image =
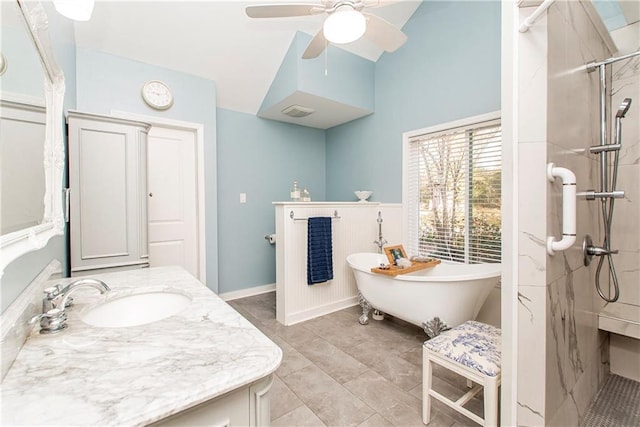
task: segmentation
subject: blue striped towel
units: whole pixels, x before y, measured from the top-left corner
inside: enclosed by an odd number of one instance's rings
[[[325,282],[333,279],[332,246],[332,225],[330,217],[310,217],[308,220],[308,239],[307,262],[307,281],[308,285]]]

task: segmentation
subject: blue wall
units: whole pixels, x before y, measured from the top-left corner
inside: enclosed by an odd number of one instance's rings
[[[207,286],[217,292],[218,282],[217,212],[216,135],[216,89],[213,81],[199,77],[79,47],[76,52],[77,78],[77,109],[84,112],[109,114],[114,110],[204,124],[205,209]],[[162,80],[170,86],[174,93],[174,104],[170,110],[158,111],[150,108],[143,101],[140,94],[143,84],[150,79]]]
[[[394,53],[383,55],[375,65],[375,113],[361,119],[327,130],[326,140],[327,160],[327,199],[332,200],[353,200],[353,189],[367,189],[373,191],[372,201],[401,202],[402,193],[402,133],[462,118],[500,110],[500,67],[501,63],[500,40],[501,17],[500,2],[429,2],[422,4],[403,28],[408,37],[407,43]]]
[[[293,179],[308,186],[313,200],[353,201],[355,188],[374,190],[373,201],[400,202],[402,175],[402,132],[498,110],[500,105],[500,2],[438,2],[424,1],[403,29],[408,36],[407,44],[394,53],[384,54],[375,66],[375,114],[325,131],[261,119],[252,115],[215,108],[215,82],[197,77],[81,48],[74,52],[62,52],[57,56],[67,75],[66,108],[75,108],[77,90],[77,110],[107,114],[113,109],[205,124],[205,152],[207,212],[207,285],[220,293],[273,283],[275,279],[275,250],[262,237],[274,231],[274,208],[271,201],[287,200]],[[62,238],[43,249],[11,264],[3,277],[3,306],[23,288],[53,257],[64,257]],[[151,78],[165,80],[175,91],[175,105],[165,113],[151,110],[140,99],[140,87]],[[239,195],[247,193],[247,204],[239,204]],[[332,59],[329,73],[341,65]],[[77,88],[74,76],[77,55]],[[5,287],[7,281],[19,284]]]
[[[220,292],[227,292],[275,282],[275,251],[262,238],[274,228],[273,200],[286,200],[293,178],[305,183],[318,182],[322,192],[310,187],[313,200],[353,201],[356,188],[374,190],[373,200],[385,202],[402,202],[402,133],[408,131],[500,109],[500,2],[424,2],[403,29],[408,37],[407,43],[396,52],[383,55],[375,65],[375,114],[323,131],[260,119],[250,115],[219,109],[218,113]],[[317,60],[295,64],[308,42],[298,34],[281,67],[291,69],[303,66],[310,68],[297,76],[306,79],[321,68]],[[329,61],[329,73],[344,75],[344,58],[335,57]],[[318,79],[312,86],[326,96],[331,96],[331,80]],[[276,78],[274,93],[280,93],[288,86]],[[247,192],[248,204],[239,204],[239,192]],[[290,55],[294,48],[298,50],[296,56]],[[350,78],[341,84],[349,86]],[[325,157],[326,164],[318,164]],[[322,81],[327,87],[317,86]]]
[[[308,188],[313,200],[325,201],[325,131],[258,118],[253,115],[218,108],[218,193],[219,209],[218,213],[219,239],[219,292],[223,293],[271,283],[275,283],[275,248],[264,239],[264,235],[275,232],[275,222],[273,201],[288,201],[293,180]],[[247,204],[239,204],[239,193],[247,193]]]
[[[302,32],[297,32],[264,99],[259,112],[263,112],[282,100],[296,92],[303,92],[369,111],[374,109],[374,62],[368,60],[331,45],[327,46],[326,57],[324,53],[313,59],[301,59],[312,37]],[[325,67],[327,71],[325,76]]]
[[[374,89],[375,63],[371,61],[331,45],[327,46],[327,51],[314,59],[305,59],[301,58],[311,38],[308,34],[298,33],[295,40],[297,47],[296,57],[298,61],[298,90],[369,111],[373,110],[375,94]],[[325,76],[325,66],[327,72]]]
[[[57,236],[52,238],[44,248],[26,254],[8,265],[5,269],[1,280],[0,293],[0,299],[1,311],[3,312],[38,274],[54,259],[60,261],[64,269],[66,262],[66,239],[62,236]],[[44,1],[43,6],[49,18],[49,33],[52,47],[58,64],[62,69],[65,76],[65,89],[64,109],[75,108],[76,104],[75,89],[76,78],[75,65],[75,46],[74,31],[72,23],[58,14],[51,3]],[[64,117],[60,116],[59,120],[64,122]]]
[[[297,90],[298,84],[297,77],[298,73],[297,42],[300,33],[297,32],[287,52],[283,58],[279,68],[263,100],[260,108],[258,114],[263,111],[266,110],[283,99],[289,96]]]
[[[33,42],[18,12],[19,8],[15,2],[0,2],[0,14],[2,21],[0,28],[0,39],[2,43],[2,53],[6,59],[8,66],[5,73],[0,78],[0,87],[2,91],[26,95],[39,98],[44,102],[44,71]]]

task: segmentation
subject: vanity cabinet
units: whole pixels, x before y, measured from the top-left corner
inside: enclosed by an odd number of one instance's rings
[[[179,413],[153,424],[152,427],[209,426],[223,427],[244,426],[268,426],[270,422],[270,404],[269,393],[273,380],[273,375],[270,375],[248,386],[243,387]]]
[[[106,116],[69,111],[67,117],[69,141],[69,161],[71,274],[80,275],[84,272],[94,273],[98,269],[120,267],[148,267],[146,148],[150,124]]]

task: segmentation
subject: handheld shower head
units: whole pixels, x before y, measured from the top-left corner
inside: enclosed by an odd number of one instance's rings
[[[630,107],[632,99],[630,98],[625,98],[618,109],[616,114],[616,118],[624,118],[626,114]]]

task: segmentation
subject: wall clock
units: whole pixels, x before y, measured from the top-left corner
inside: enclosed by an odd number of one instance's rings
[[[173,95],[171,89],[163,82],[156,80],[152,80],[145,83],[142,89],[142,97],[146,104],[155,109],[160,110],[165,110],[170,108],[173,104]]]
[[[6,72],[8,63],[4,55],[0,52],[0,76],[1,76]]]

